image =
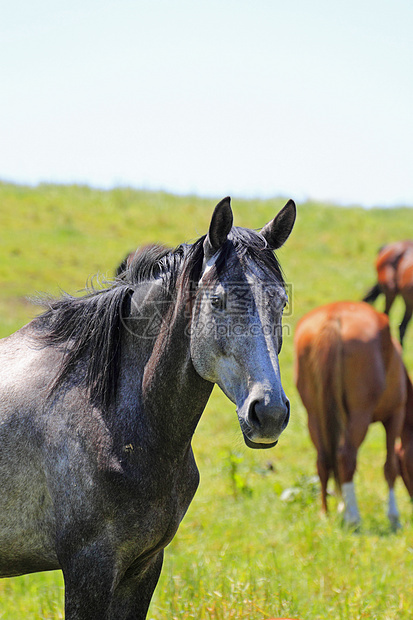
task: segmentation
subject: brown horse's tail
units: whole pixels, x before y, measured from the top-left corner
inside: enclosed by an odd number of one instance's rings
[[[370,288],[363,298],[362,301],[369,303],[373,303],[382,292],[381,288],[378,282],[371,288]]]
[[[345,403],[343,383],[343,347],[341,335],[341,325],[339,319],[330,319],[323,326],[313,347],[312,365],[317,397],[318,424],[322,450],[322,458],[328,471],[332,470],[338,490],[340,485],[338,462],[338,452],[339,444],[347,418]]]

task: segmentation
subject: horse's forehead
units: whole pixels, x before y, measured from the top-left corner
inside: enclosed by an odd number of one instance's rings
[[[261,265],[256,261],[250,259],[239,264],[233,269],[229,269],[224,272],[212,288],[218,285],[218,289],[222,287],[222,292],[226,294],[228,303],[232,301],[247,303],[254,304],[250,307],[260,308],[264,311],[274,312],[282,310],[284,306],[288,301],[288,297],[283,284],[276,273],[272,272],[268,267]]]
[[[268,266],[251,257],[247,253],[239,260],[233,261],[232,268],[226,269],[226,278],[229,282],[233,278],[238,276],[238,278],[251,285],[262,286],[270,286],[274,289],[277,288],[281,291],[284,291],[284,284],[282,283],[278,274]]]

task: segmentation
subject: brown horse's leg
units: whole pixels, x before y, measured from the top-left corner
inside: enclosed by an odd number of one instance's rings
[[[361,521],[357,503],[353,479],[357,463],[357,452],[366,435],[370,419],[370,415],[365,412],[359,411],[352,411],[349,415],[350,419],[346,430],[344,439],[339,447],[338,454],[338,463],[339,475],[344,505],[344,519],[347,524],[353,526],[357,526]]]
[[[407,387],[407,398],[405,408],[405,417],[401,435],[401,445],[398,446],[397,453],[400,468],[400,472],[405,485],[410,496],[413,502],[413,386],[408,375],[407,370],[405,370]]]
[[[324,451],[322,447],[321,437],[321,433],[316,412],[308,405],[308,401],[306,401],[306,405],[308,414],[308,427],[311,439],[317,451],[317,469],[321,487],[321,492],[322,512],[326,513],[328,512],[327,499],[327,489],[330,472],[330,468]]]
[[[399,327],[400,342],[403,346],[403,342],[408,323],[411,319],[413,312],[413,308],[406,303],[406,307],[404,316],[402,322]]]
[[[347,525],[356,526],[360,523],[360,516],[357,504],[353,478],[356,469],[357,457],[357,448],[346,438],[343,444],[339,447],[338,460],[339,475],[343,502],[343,518]]]
[[[317,460],[317,468],[320,481],[321,485],[321,492],[322,510],[324,513],[328,513],[327,498],[327,488],[329,477],[330,471],[327,465],[326,459],[323,454],[319,450]]]
[[[390,290],[386,289],[385,294],[385,304],[384,313],[388,315],[396,297],[396,293],[394,290]]]
[[[400,474],[412,501],[413,501],[413,431],[409,430],[410,431],[404,431],[402,437],[402,442],[397,451],[398,461],[399,459]]]
[[[396,529],[400,527],[399,513],[394,493],[394,487],[396,478],[399,472],[397,454],[396,456],[395,445],[396,438],[400,435],[403,418],[403,412],[401,409],[400,412],[394,412],[391,418],[383,423],[386,433],[386,447],[387,455],[384,467],[384,475],[388,485],[389,489],[388,516],[392,527]]]

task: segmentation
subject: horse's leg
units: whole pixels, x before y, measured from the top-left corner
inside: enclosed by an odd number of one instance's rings
[[[384,467],[384,474],[389,490],[388,512],[387,515],[393,529],[400,528],[400,517],[395,497],[394,488],[396,478],[399,472],[397,455],[395,448],[395,443],[396,437],[400,435],[403,418],[403,411],[400,411],[399,416],[397,412],[389,419],[383,423],[386,433],[386,447],[387,455]]]
[[[386,289],[385,294],[385,303],[384,314],[389,315],[390,310],[395,300],[397,295],[396,291],[392,290]]]
[[[353,527],[359,525],[361,520],[358,508],[353,478],[356,469],[358,449],[365,437],[368,429],[369,416],[366,416],[365,412],[356,411],[352,411],[350,417],[343,441],[339,446],[338,455],[338,462],[339,476],[344,507],[344,512],[343,516],[345,523]]]
[[[339,448],[338,457],[339,475],[343,504],[340,508],[343,512],[343,518],[347,525],[354,526],[359,525],[361,520],[358,508],[353,478],[356,469],[357,457],[357,449],[347,437],[344,442]]]
[[[400,474],[413,503],[413,428],[409,425],[405,424],[402,431],[401,440],[401,445],[399,445],[396,451],[399,463]]]
[[[322,510],[324,513],[328,513],[327,498],[327,488],[329,477],[330,471],[327,465],[326,460],[322,453],[319,450],[317,460],[317,468],[320,481],[321,485],[321,490]]]
[[[340,484],[343,503],[340,507],[343,512],[344,521],[349,525],[354,526],[358,526],[361,520],[358,508],[353,479],[356,468],[357,458],[357,449],[354,444],[350,441],[349,437],[345,437],[344,443],[340,445],[338,453],[338,464]]]
[[[399,462],[400,474],[413,504],[413,434],[412,434],[408,444],[405,443],[399,446],[396,453],[398,457]]]
[[[163,549],[154,557],[148,567],[140,574],[126,575],[116,587],[111,604],[108,616],[109,620],[145,620],[152,596],[160,576],[163,560]]]
[[[100,549],[95,549],[91,546],[85,548],[69,559],[61,562],[65,584],[65,620],[108,620],[108,611],[112,596],[113,586],[115,579],[114,560],[102,554]]]
[[[413,312],[413,307],[409,306],[406,302],[406,307],[404,316],[402,321],[399,327],[399,332],[400,342],[403,346],[403,342],[408,323],[411,319]]]
[[[321,488],[322,512],[327,513],[328,512],[327,499],[327,489],[330,472],[330,468],[328,467],[327,462],[321,443],[321,431],[318,424],[316,415],[311,407],[307,406],[308,416],[308,426],[311,439],[317,451],[317,467],[318,475],[320,480]]]
[[[356,495],[355,491],[354,480],[341,484],[341,490],[343,501],[342,508],[343,512],[343,516],[344,522],[348,525],[352,527],[357,527],[361,523],[361,519],[360,514],[358,508]]]
[[[128,576],[124,576],[115,587],[116,575],[115,562],[113,558],[105,557],[95,549],[91,550],[85,549],[63,569],[65,584],[65,620],[145,620],[152,595],[160,575],[163,559],[163,551],[159,552],[147,565],[141,572]]]

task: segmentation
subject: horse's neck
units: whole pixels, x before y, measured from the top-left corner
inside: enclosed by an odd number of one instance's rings
[[[190,357],[190,338],[187,332],[190,319],[185,313],[185,303],[174,305],[164,303],[154,304],[153,300],[147,306],[141,308],[141,315],[147,317],[144,324],[131,322],[130,328],[126,334],[122,363],[123,383],[127,390],[123,387],[123,402],[127,399],[133,404],[131,414],[137,416],[138,427],[144,425],[146,430],[160,438],[166,450],[168,443],[175,446],[187,447],[212,390],[213,384],[201,378],[195,370]],[[120,403],[121,409],[124,403]]]
[[[158,343],[145,369],[142,386],[145,405],[150,411],[154,415],[164,418],[165,428],[169,426],[168,435],[178,440],[180,435],[182,440],[190,439],[209,398],[213,384],[202,379],[194,369],[189,350],[190,340],[184,331],[184,322],[177,319],[171,326],[169,334]]]

